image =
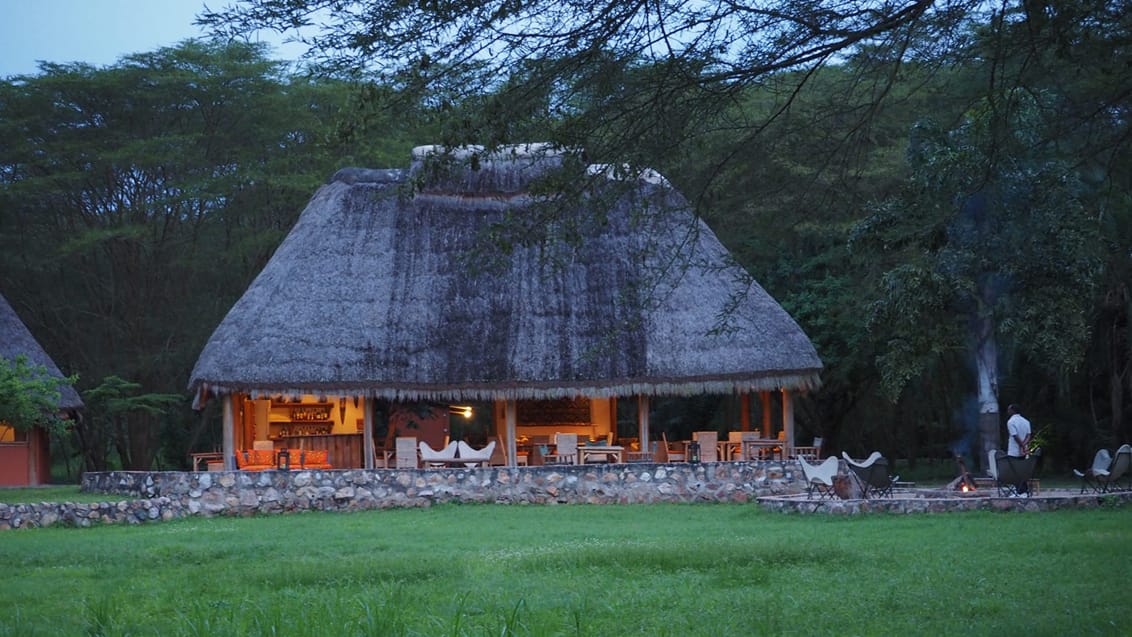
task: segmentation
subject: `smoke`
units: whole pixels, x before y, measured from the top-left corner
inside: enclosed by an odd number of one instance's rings
[[[955,456],[962,456],[965,460],[972,459],[971,452],[980,439],[979,432],[979,405],[976,396],[969,396],[955,412],[953,420],[958,426],[959,437],[951,444],[950,449]]]

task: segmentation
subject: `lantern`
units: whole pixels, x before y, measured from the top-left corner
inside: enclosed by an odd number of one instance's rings
[[[696,463],[700,462],[700,443],[697,441],[692,441],[688,444],[687,451],[687,461],[691,463]]]
[[[290,452],[286,449],[284,449],[279,452],[277,465],[279,470],[287,471],[290,467]]]

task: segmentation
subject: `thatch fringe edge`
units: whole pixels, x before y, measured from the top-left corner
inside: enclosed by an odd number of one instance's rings
[[[701,380],[611,383],[607,385],[578,384],[485,386],[393,386],[371,387],[344,385],[332,383],[315,383],[300,385],[276,386],[235,383],[203,383],[210,395],[237,393],[248,393],[254,398],[264,398],[277,395],[296,396],[307,394],[330,396],[357,396],[398,401],[460,401],[527,400],[569,398],[583,396],[598,398],[644,395],[655,396],[682,396],[772,391],[784,389],[804,391],[817,390],[821,385],[819,370],[809,372],[765,376],[755,379],[705,379]]]

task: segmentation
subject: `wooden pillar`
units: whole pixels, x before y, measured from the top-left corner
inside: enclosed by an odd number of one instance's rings
[[[784,454],[785,457],[792,453],[795,446],[794,435],[794,417],[792,399],[792,395],[788,389],[781,390],[782,396],[783,432],[785,432],[786,446],[787,448]]]
[[[640,448],[642,452],[650,452],[650,437],[649,416],[650,404],[648,395],[638,395],[638,431],[640,443]]]
[[[509,399],[505,401],[504,408],[507,446],[506,455],[508,466],[513,467],[517,466],[517,443],[516,439],[517,425],[517,405],[515,399]]]
[[[751,425],[750,400],[750,392],[745,391],[740,394],[740,409],[741,431],[745,432],[750,431]]]
[[[234,402],[230,393],[227,393],[222,396],[221,408],[222,414],[222,432],[224,460],[224,466],[225,470],[231,471],[236,469],[235,462],[235,431]]]
[[[617,396],[609,397],[610,429],[613,434],[615,443],[619,437],[620,438],[618,423]]]
[[[764,390],[760,395],[762,406],[763,415],[762,416],[762,438],[772,438],[770,392]]]
[[[363,396],[362,401],[363,421],[364,419],[363,439],[364,469],[371,470],[375,468],[375,454],[373,433],[374,425],[374,415],[373,410],[375,401],[364,397]]]

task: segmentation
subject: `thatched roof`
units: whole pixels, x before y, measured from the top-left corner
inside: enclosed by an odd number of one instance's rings
[[[692,214],[686,200],[652,170],[626,178],[624,171],[592,166],[574,173],[593,182],[576,199],[550,195],[537,181],[577,158],[532,145],[507,149],[492,157],[466,150],[447,156],[430,147],[416,148],[411,170],[343,169],[319,189],[273,257],[213,333],[191,374],[190,389],[217,393],[361,395],[413,400],[459,400],[650,394],[667,395],[817,387],[821,362],[809,340],[792,318],[732,260],[712,232]],[[550,240],[523,240],[515,234],[552,231]],[[538,216],[554,207],[556,216]],[[558,240],[565,233],[577,241]]]
[[[64,377],[54,362],[43,349],[1,293],[0,296],[0,357],[13,361],[20,355],[25,355],[31,364],[44,367],[51,376],[60,378]],[[60,387],[60,410],[77,409],[83,407],[82,399],[71,385]]]

